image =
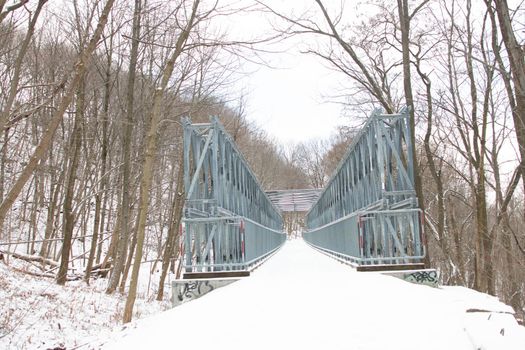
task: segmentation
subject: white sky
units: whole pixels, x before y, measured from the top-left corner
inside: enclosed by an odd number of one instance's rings
[[[331,93],[335,88],[336,77],[317,60],[312,56],[296,53],[295,55],[287,54],[274,54],[284,68],[275,69],[263,67],[248,77],[242,82],[246,88],[248,104],[248,118],[255,121],[269,133],[283,143],[304,141],[314,138],[326,138],[333,133],[336,125],[340,124],[341,106],[329,102],[322,96]]]
[[[265,130],[273,137],[282,144],[295,143],[317,138],[325,139],[335,132],[336,126],[345,122],[340,118],[342,109],[341,105],[328,102],[327,96],[335,94],[338,87],[338,75],[323,65],[322,60],[314,56],[300,53],[298,46],[303,46],[300,40],[315,40],[312,36],[305,36],[301,39],[295,39],[276,45],[271,45],[271,50],[281,52],[263,53],[263,57],[272,67],[247,64],[247,69],[250,73],[242,76],[236,85],[236,89],[245,93],[247,102],[247,117]],[[228,25],[230,32],[257,35],[265,33],[271,33],[271,22],[260,13],[254,14],[245,14],[240,18],[232,19]],[[303,2],[285,2],[278,0],[271,1],[278,6],[299,11],[304,7],[314,3],[309,1]]]

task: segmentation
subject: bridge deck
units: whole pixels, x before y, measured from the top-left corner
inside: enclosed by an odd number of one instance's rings
[[[286,242],[282,249],[248,277],[156,316],[131,325],[123,334],[118,334],[107,346],[114,349],[316,349],[468,349],[479,348],[481,336],[496,342],[494,349],[520,349],[519,345],[525,344],[525,333],[512,326],[512,316],[508,314],[509,308],[490,296],[460,287],[433,288],[409,283],[373,272],[361,273],[312,249],[299,239]],[[503,313],[492,313],[489,322],[486,313],[467,312],[468,309],[499,311]],[[501,337],[501,324],[509,324]]]

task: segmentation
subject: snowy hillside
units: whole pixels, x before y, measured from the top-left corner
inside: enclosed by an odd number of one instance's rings
[[[32,269],[19,261],[12,259],[9,267],[0,262],[0,350],[43,349],[89,349],[89,343],[109,336],[112,329],[120,324],[126,296],[118,293],[111,295],[105,294],[107,279],[92,280],[89,287],[82,281],[68,282],[65,287],[57,285],[54,279],[46,279],[29,275]],[[135,319],[157,313],[169,307],[168,301],[159,302],[155,301],[156,287],[154,281],[158,281],[158,276],[152,276],[151,281],[148,271],[143,271],[141,285],[134,314]],[[25,271],[16,271],[18,268]]]
[[[491,296],[461,287],[434,288],[411,284],[395,278],[375,273],[357,273],[350,268],[310,248],[299,239],[289,242],[273,257],[249,277],[173,309],[117,329],[110,339],[92,343],[90,348],[119,349],[157,349],[180,348],[203,349],[350,349],[448,349],[525,350],[525,328],[518,325],[512,314],[512,309]]]

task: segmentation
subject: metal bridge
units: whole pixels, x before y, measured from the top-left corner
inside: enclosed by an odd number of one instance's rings
[[[192,124],[188,118],[184,119],[184,175],[186,198],[184,213],[185,230],[184,247],[184,278],[205,277],[220,274],[232,276],[246,274],[286,242],[281,212],[272,202],[271,197],[283,211],[296,210],[307,211],[307,231],[303,233],[304,240],[313,247],[356,266],[360,269],[420,267],[425,254],[420,221],[422,217],[414,190],[414,175],[408,111],[405,107],[399,114],[384,114],[379,110],[375,110],[353,142],[323,191],[287,191],[286,197],[279,191],[264,192],[244,158],[217,118],[213,117],[209,123]]]
[[[261,187],[252,171],[232,140],[215,116],[209,123],[194,124],[188,119],[184,119],[184,175],[186,198],[184,211],[185,233],[185,256],[183,266],[186,277],[206,276],[198,273],[229,271],[248,271],[263,259],[281,246],[286,240],[286,236],[282,229],[282,219],[278,209],[274,206]]]

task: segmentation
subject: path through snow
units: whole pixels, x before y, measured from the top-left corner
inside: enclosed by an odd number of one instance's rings
[[[300,240],[292,240],[248,278],[214,291],[200,298],[150,318],[140,320],[115,333],[105,345],[104,349],[278,349],[404,349],[462,349],[494,349],[525,350],[525,327],[519,327],[510,313],[511,309],[493,297],[461,287],[434,288],[411,284],[395,278],[374,273],[358,273],[351,268],[312,249]],[[493,313],[467,313],[466,309],[480,309],[494,311]]]

